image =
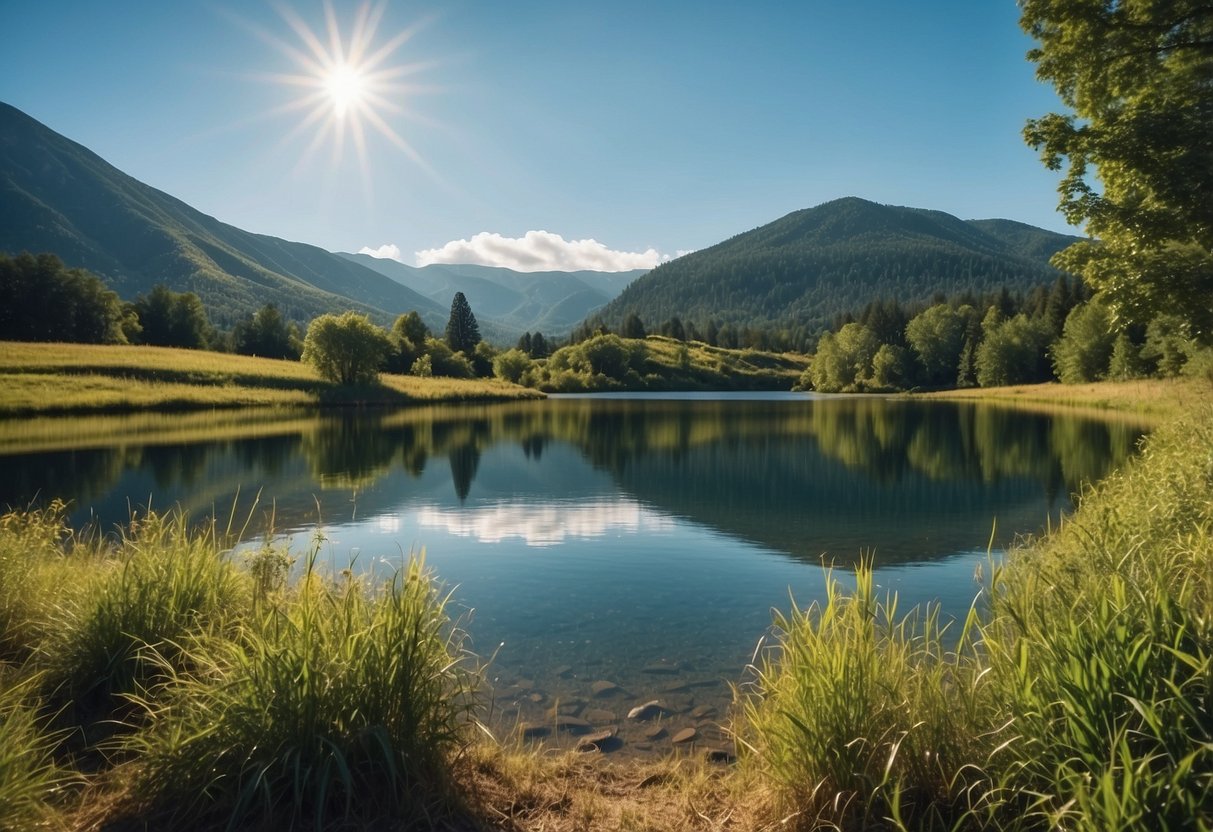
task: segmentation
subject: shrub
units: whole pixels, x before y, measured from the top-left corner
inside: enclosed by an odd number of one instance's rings
[[[493,360],[493,372],[496,377],[514,383],[518,383],[526,372],[530,370],[534,364],[533,360],[522,350],[515,348],[500,353]]]

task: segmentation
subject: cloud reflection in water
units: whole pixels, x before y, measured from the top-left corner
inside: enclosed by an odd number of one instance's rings
[[[599,500],[581,503],[548,503],[541,505],[517,503],[503,503],[477,508],[456,510],[429,506],[420,508],[416,514],[418,525],[427,528],[441,528],[451,535],[474,538],[481,543],[496,543],[508,538],[520,538],[530,547],[544,547],[557,545],[569,538],[598,538],[610,532],[668,531],[676,527],[673,519],[633,500]]]

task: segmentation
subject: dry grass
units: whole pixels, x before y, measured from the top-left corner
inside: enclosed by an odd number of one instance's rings
[[[341,388],[319,377],[311,367],[295,362],[210,352],[156,347],[0,342],[0,415],[66,412],[115,412],[225,408],[257,406],[309,406],[321,403],[346,404],[405,404],[413,402],[476,401],[535,398],[542,394],[498,380],[472,380],[445,378],[423,378],[383,374],[378,386],[353,390]]]
[[[1118,382],[1110,381],[1070,385],[1055,383],[941,391],[913,395],[917,398],[989,403],[1048,413],[1060,407],[1070,410],[1089,411],[1105,419],[1110,411],[1129,414],[1158,422],[1171,420],[1213,401],[1213,385],[1198,376],[1163,379],[1146,379]]]
[[[482,744],[474,749],[465,763],[468,770],[465,780],[471,787],[471,811],[491,828],[511,832],[587,832],[591,830],[623,830],[633,832],[665,832],[672,830],[752,830],[762,828],[742,792],[742,778],[733,769],[698,758],[675,757],[654,761],[614,761],[607,755],[570,752],[552,756]]]

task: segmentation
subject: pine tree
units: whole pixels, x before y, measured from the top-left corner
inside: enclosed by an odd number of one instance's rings
[[[466,298],[462,292],[456,292],[452,302],[450,315],[445,332],[445,340],[452,351],[461,352],[470,357],[481,337],[476,319]]]
[[[626,316],[621,327],[620,333],[622,337],[632,339],[642,339],[646,337],[646,331],[642,321],[638,314],[633,311]]]
[[[542,333],[537,331],[532,337],[530,354],[532,358],[538,359],[547,357],[551,354],[552,350]]]

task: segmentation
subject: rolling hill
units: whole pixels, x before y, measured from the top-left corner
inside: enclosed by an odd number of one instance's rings
[[[1059,273],[1047,262],[1051,255],[1078,239],[1009,220],[964,221],[940,211],[881,205],[850,196],[797,212],[718,244],[661,265],[635,281],[590,320],[617,327],[629,312],[636,311],[647,324],[655,325],[673,316],[699,323],[714,319],[739,325],[776,326],[812,331],[826,326],[837,315],[861,309],[870,300],[895,297],[903,303],[927,302],[939,291],[947,295],[1007,288],[1018,291],[1053,282]]]
[[[374,270],[439,303],[448,305],[456,290],[464,293],[479,320],[486,320],[500,329],[517,332],[538,331],[549,335],[566,333],[596,310],[606,304],[647,270],[616,272],[577,271],[519,272],[510,269],[468,264],[433,264],[422,267],[412,267],[394,260],[376,258],[363,254],[341,254],[345,258]]]

